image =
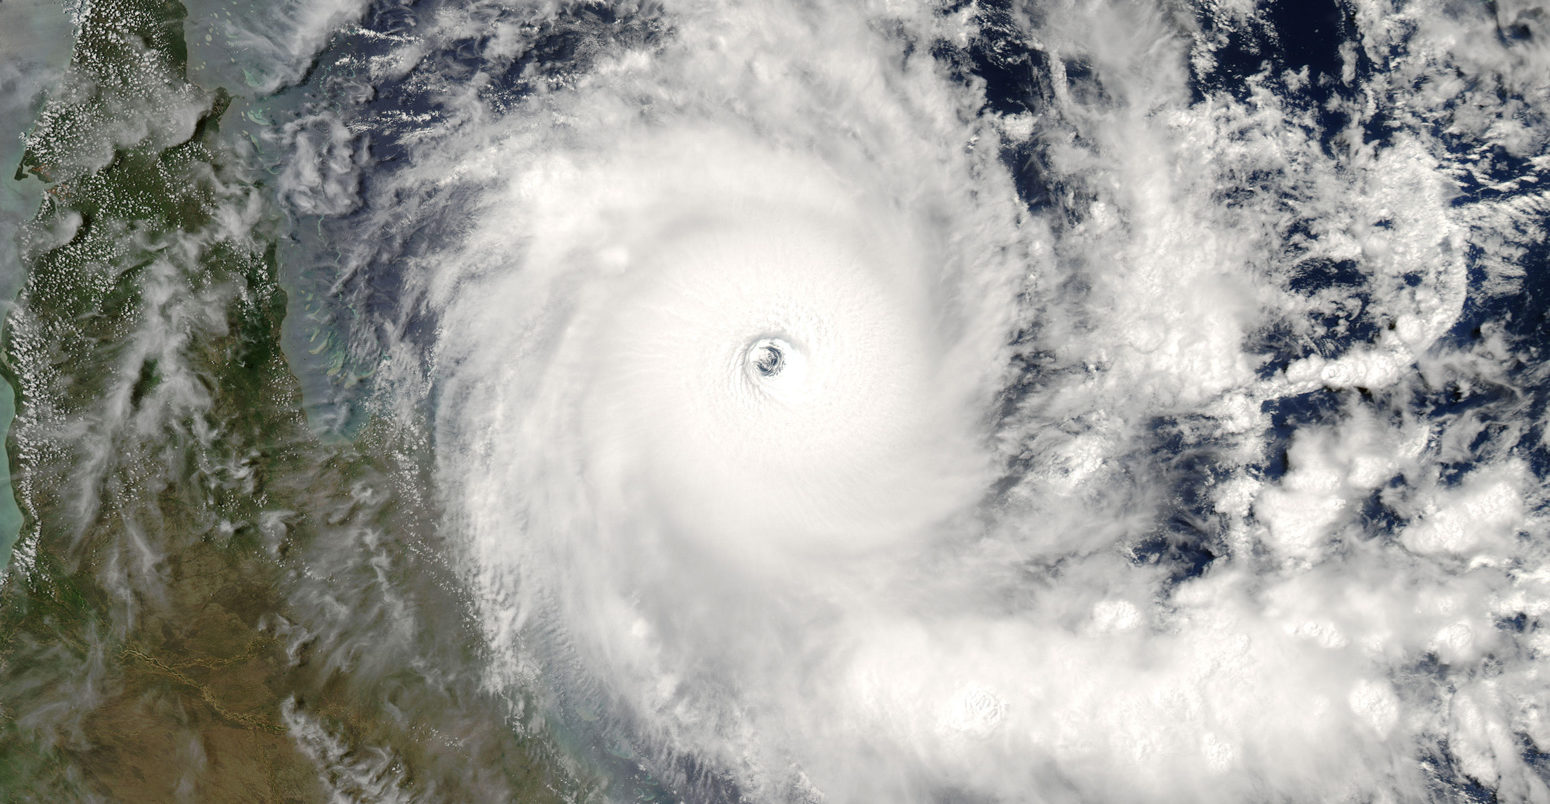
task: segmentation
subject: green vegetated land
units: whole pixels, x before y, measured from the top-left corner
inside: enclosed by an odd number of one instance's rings
[[[24,524],[0,599],[0,789],[7,800],[317,801],[339,794],[371,800],[399,793],[451,800],[499,797],[525,801],[588,797],[537,729],[511,720],[472,677],[479,647],[445,569],[425,557],[433,514],[415,494],[397,493],[423,457],[379,425],[349,448],[320,444],[303,420],[299,388],[278,345],[286,298],[276,282],[274,221],[260,188],[234,168],[217,135],[228,95],[186,81],[182,7],[158,0],[103,0],[84,8],[69,78],[42,111],[15,179],[45,185],[44,202],[22,245],[29,275],[4,332],[4,373],[19,395],[9,458]]]

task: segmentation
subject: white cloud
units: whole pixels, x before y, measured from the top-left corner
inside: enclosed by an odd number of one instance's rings
[[[1450,341],[1474,294],[1512,294],[1525,239],[1537,236],[1531,203],[1460,200],[1465,162],[1438,121],[1466,99],[1453,124],[1469,138],[1530,154],[1546,135],[1517,111],[1533,102],[1538,51],[1509,51],[1476,18],[1425,5],[1356,7],[1360,40],[1340,52],[1347,129],[1321,139],[1312,77],[1253,76],[1243,87],[1192,98],[1188,69],[1216,63],[1194,20],[1111,2],[1020,7],[996,33],[1042,55],[1030,114],[982,115],[983,82],[953,82],[928,43],[984,41],[971,12],[945,17],[888,7],[731,6],[708,2],[670,4],[661,39],[610,49],[594,37],[578,70],[532,89],[508,115],[483,107],[482,84],[447,88],[447,123],[430,123],[381,194],[453,224],[455,243],[400,265],[439,329],[430,356],[396,342],[382,392],[391,409],[414,410],[428,389],[392,385],[423,358],[434,389],[438,487],[493,658],[491,683],[538,685],[557,719],[628,742],[669,780],[677,756],[699,756],[757,798],[927,801],[948,791],[1033,800],[1417,800],[1469,779],[1523,801],[1546,797],[1543,767],[1524,759],[1524,738],[1543,746],[1542,632],[1499,625],[1531,610],[1546,586],[1541,482],[1506,434],[1532,431],[1490,388],[1524,382],[1503,360],[1524,347],[1503,332]],[[1056,200],[1047,208],[1021,208],[999,151],[1002,137],[1027,147]],[[381,55],[383,77],[482,18],[471,11]],[[1475,413],[1411,404],[1451,388],[1486,399]],[[1268,31],[1257,5],[1221,9],[1223,25]],[[502,60],[520,51],[519,24],[485,43]],[[778,344],[782,372],[763,376],[751,346]],[[1379,108],[1397,130],[1369,138]],[[1318,286],[1317,272],[1339,269],[1355,277]],[[325,193],[292,197],[297,206],[333,203]],[[1502,101],[1480,82],[1524,89]]]

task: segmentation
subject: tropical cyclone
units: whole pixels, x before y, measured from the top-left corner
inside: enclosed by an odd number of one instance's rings
[[[819,158],[771,147],[732,130],[661,131],[588,160],[549,158],[511,182],[510,204],[491,204],[466,256],[486,255],[512,219],[529,223],[514,253],[521,270],[478,273],[443,315],[442,361],[452,367],[439,420],[452,448],[440,472],[468,523],[482,601],[544,624],[611,694],[640,703],[663,691],[663,680],[697,672],[703,645],[721,645],[716,663],[782,663],[781,650],[800,652],[807,604],[832,608],[905,556],[917,554],[979,502],[991,473],[973,397],[1003,338],[975,322],[1006,321],[1008,299],[953,290],[940,224],[903,200],[841,175]],[[706,712],[725,703],[703,697],[747,674],[729,664],[699,685],[681,685],[679,706]],[[756,612],[793,595],[810,599],[790,616]],[[718,615],[730,611],[751,612],[763,626]],[[670,717],[653,728],[685,728]],[[703,751],[712,733],[689,741]]]
[[[1319,6],[1323,16],[1237,3],[767,4],[696,1],[606,8],[434,2],[408,27],[393,14],[340,51],[338,90],[309,109],[293,162],[333,153],[321,196],[307,171],[280,175],[299,211],[349,210],[328,221],[317,290],[363,321],[345,325],[371,373],[374,399],[413,437],[432,418],[435,498],[486,652],[488,686],[532,697],[578,752],[651,789],[695,800],[1441,800],[1491,788],[1506,800],[1544,799],[1544,310],[1530,268],[1542,250],[1542,167],[1528,158],[1548,141],[1535,14],[1508,3],[1468,7],[1377,0]]]

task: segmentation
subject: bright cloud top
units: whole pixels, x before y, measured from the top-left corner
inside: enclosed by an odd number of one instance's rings
[[[433,419],[437,490],[489,651],[491,684],[536,693],[558,730],[601,745],[682,796],[781,800],[1418,800],[1492,789],[1506,800],[1547,800],[1543,614],[1550,584],[1543,516],[1543,383],[1522,328],[1487,311],[1521,296],[1545,201],[1531,192],[1545,141],[1542,51],[1485,35],[1499,20],[1428,6],[1354,5],[1322,71],[1271,61],[1233,77],[1248,41],[1272,50],[1281,34],[1251,6],[1188,14],[1100,3],[931,12],[878,4],[723,6],[708,1],[597,19],[484,5],[448,10],[360,66],[378,84],[426,87],[440,105],[398,142],[408,164],[373,179],[364,232],[436,231],[394,263],[415,302],[377,321],[389,359],[377,376],[383,406]],[[524,91],[505,97],[491,88],[558,31],[583,30],[570,72],[522,68]],[[281,188],[308,205],[358,181],[356,159]],[[430,338],[408,335],[409,310],[436,322]],[[995,71],[1022,77],[1016,93],[977,77]],[[348,125],[318,128],[346,158]],[[1496,183],[1461,201],[1467,175]]]

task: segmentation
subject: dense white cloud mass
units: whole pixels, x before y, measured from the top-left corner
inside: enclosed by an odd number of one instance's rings
[[[278,181],[298,215],[330,217],[352,239],[333,288],[357,295],[356,351],[382,349],[377,401],[412,427],[424,411],[437,456],[435,485],[488,647],[489,684],[537,695],[556,728],[688,798],[818,801],[1407,801],[1482,796],[1549,802],[1550,695],[1543,619],[1550,605],[1542,339],[1547,73],[1545,10],[1366,0],[1329,6],[1327,35],[1298,34],[1259,4],[1029,3],[1003,8],[895,3],[704,3],[622,8],[450,3],[405,26],[367,14],[349,69],[366,87],[353,110],[304,118],[278,138],[297,157]],[[396,305],[372,305],[373,281],[402,291]]]

